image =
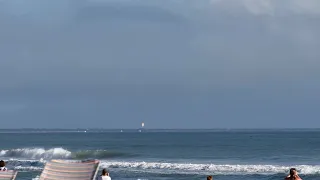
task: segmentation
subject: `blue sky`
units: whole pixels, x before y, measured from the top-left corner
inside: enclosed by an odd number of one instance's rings
[[[95,0],[0,0],[0,108],[1,128],[28,128],[33,127],[56,128],[90,128],[94,127],[113,128],[137,128],[141,121],[145,121],[148,128],[306,128],[320,127],[320,95],[320,0],[200,0]]]

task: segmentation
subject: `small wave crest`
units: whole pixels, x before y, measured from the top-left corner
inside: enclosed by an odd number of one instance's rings
[[[80,159],[95,158],[100,159],[113,158],[118,157],[131,156],[131,155],[124,153],[105,150],[86,150],[74,152],[72,152],[62,148],[53,148],[49,149],[39,148],[22,148],[20,149],[0,150],[0,157],[16,158],[29,159]]]
[[[290,167],[286,166],[274,165],[227,165],[205,164],[172,163],[152,162],[102,162],[100,167],[106,168],[110,168],[119,169],[117,168],[132,170],[152,170],[156,173],[171,173],[174,171],[179,173],[190,174],[207,174],[209,173],[227,175],[235,175],[240,174],[238,175],[249,174],[272,174],[287,173]],[[320,174],[320,165],[299,165],[295,166],[301,174]]]

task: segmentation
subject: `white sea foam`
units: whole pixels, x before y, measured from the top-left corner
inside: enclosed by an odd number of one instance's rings
[[[47,149],[47,150],[43,148],[24,148],[20,149],[2,150],[0,152],[0,157],[10,157],[21,158],[38,159],[42,158],[46,159],[59,158],[70,158],[71,156],[71,152],[62,148],[55,148]]]
[[[42,171],[43,169],[43,167],[39,167],[29,166],[17,166],[13,168],[15,169],[13,170],[24,171]]]
[[[165,173],[173,173],[169,171],[174,171],[180,173],[184,173],[188,174],[191,173],[204,174],[208,173],[221,174],[270,174],[287,173],[290,168],[289,166],[271,165],[227,165],[205,164],[199,164],[177,163],[173,163],[151,162],[130,162],[111,161],[107,162],[102,162],[100,167],[107,168],[115,168],[138,170],[144,170]],[[316,166],[308,165],[298,165],[294,167],[302,174],[320,174],[320,165],[314,165]]]
[[[40,176],[36,176],[35,178],[32,178],[32,180],[39,180],[40,178]]]

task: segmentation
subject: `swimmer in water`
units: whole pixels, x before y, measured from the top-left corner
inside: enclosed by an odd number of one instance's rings
[[[287,176],[286,176],[285,180],[302,180],[297,173],[297,170],[295,168],[291,168],[290,171],[289,175]]]

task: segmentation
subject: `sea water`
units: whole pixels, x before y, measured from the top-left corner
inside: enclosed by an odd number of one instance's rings
[[[79,160],[92,158],[101,160],[100,171],[103,167],[108,169],[112,178],[120,180],[143,180],[204,179],[208,175],[213,175],[216,180],[244,179],[249,180],[259,179],[264,180],[271,180],[282,179],[287,174],[290,167],[296,167],[302,179],[311,180],[320,179],[320,130],[208,130],[204,131],[194,130],[176,130],[168,131],[162,130],[144,131],[140,133],[134,130],[113,131],[99,130],[74,131],[46,130],[0,130],[0,159],[7,160],[7,168],[18,170],[18,180],[29,180],[38,178],[46,162],[51,159]]]

